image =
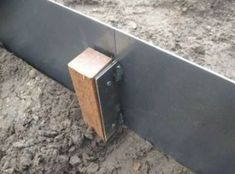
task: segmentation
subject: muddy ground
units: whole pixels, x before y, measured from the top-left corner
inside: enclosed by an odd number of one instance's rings
[[[73,93],[36,70],[4,49],[0,47],[0,169],[0,173],[96,173],[109,173],[118,174],[134,173],[185,174],[193,173],[179,164],[171,158],[129,130],[124,129],[114,141],[105,145],[86,126],[82,120],[78,103]],[[117,0],[57,0],[66,5],[126,31],[166,49],[170,50],[186,58],[205,66],[230,78],[235,79],[235,10],[235,2],[231,0],[131,0],[127,1]]]

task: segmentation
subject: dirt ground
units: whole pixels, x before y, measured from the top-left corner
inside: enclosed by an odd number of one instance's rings
[[[4,49],[0,47],[0,169],[0,173],[99,173],[124,174],[128,173],[151,174],[191,174],[192,172],[129,130],[124,129],[115,140],[107,144],[103,144],[84,123],[81,117],[79,106],[74,94],[59,84],[50,79]],[[235,79],[235,1],[231,0],[133,0],[126,1],[120,0],[56,0],[64,4],[128,32],[132,34],[209,68],[230,78]]]

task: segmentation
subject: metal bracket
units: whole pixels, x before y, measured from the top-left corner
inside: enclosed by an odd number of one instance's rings
[[[99,105],[103,124],[103,131],[105,135],[105,140],[107,141],[116,131],[119,126],[119,125],[123,123],[123,116],[120,101],[120,97],[119,86],[123,78],[123,71],[121,65],[116,61],[114,61],[109,65],[97,75],[95,79],[96,83],[98,98],[100,106]]]

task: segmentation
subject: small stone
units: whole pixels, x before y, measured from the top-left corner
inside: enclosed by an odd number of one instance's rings
[[[42,80],[41,79],[41,78],[37,76],[35,79],[38,81]]]
[[[57,142],[58,141],[60,141],[64,139],[64,134],[60,134],[58,135],[53,139]]]
[[[42,131],[41,130],[40,135],[50,138],[53,138],[57,136],[59,133],[56,131],[48,130],[50,131]]]
[[[72,146],[69,150],[69,152],[74,152],[76,150],[75,146]]]
[[[71,136],[71,137],[73,144],[77,145],[82,143],[83,139],[81,136],[82,135],[76,134],[72,135]]]
[[[90,174],[96,173],[99,169],[99,165],[96,163],[92,162],[92,164],[91,162],[87,168],[87,173]]]
[[[81,163],[81,159],[76,155],[73,155],[70,159],[69,163],[73,166],[74,166]]]
[[[62,125],[65,129],[70,127],[71,125],[71,121],[69,119],[65,119],[62,123]]]
[[[133,29],[137,29],[138,26],[137,25],[134,21],[130,21],[129,24],[129,26]]]
[[[205,55],[205,50],[203,46],[198,46],[194,48],[194,51],[198,54]]]
[[[185,12],[189,9],[187,7],[183,7],[182,10],[182,12]]]
[[[39,117],[33,114],[32,117],[36,122],[39,120]]]
[[[36,165],[36,166],[43,162],[44,160],[44,158],[42,154],[36,154],[33,160],[34,165]]]
[[[12,174],[15,173],[15,169],[14,168],[11,168],[4,170],[4,173],[8,174]]]
[[[82,155],[82,159],[84,163],[88,163],[87,162],[90,158],[88,154],[87,153],[83,153]]]
[[[141,163],[139,161],[135,161],[134,160],[133,165],[132,167],[135,172],[140,170],[141,166]]]
[[[13,143],[13,147],[17,148],[21,149],[19,148],[24,148],[25,146],[25,141],[23,140],[21,141],[20,141]]]
[[[85,138],[86,138],[90,140],[91,140],[95,137],[92,136],[94,135],[90,133],[86,133],[84,134]]]
[[[145,141],[145,148],[147,152],[148,152],[153,149],[153,145],[148,141]]]
[[[84,134],[84,137],[90,140],[92,140],[94,138],[93,133],[93,132],[92,128],[88,128]]]
[[[34,79],[37,75],[36,71],[33,69],[29,71],[29,76]]]
[[[57,149],[52,149],[51,152],[52,157],[53,156],[57,156],[59,152],[58,151]]]
[[[208,26],[205,27],[209,30],[211,30],[212,27],[208,25]]]

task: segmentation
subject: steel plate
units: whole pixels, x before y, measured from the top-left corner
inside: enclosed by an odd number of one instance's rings
[[[97,92],[99,100],[102,119],[105,137],[107,141],[114,133],[115,133],[119,125],[120,108],[120,98],[119,83],[116,83],[115,80],[114,76],[115,70],[118,65],[117,61],[113,61],[112,63],[96,76],[96,82]]]
[[[114,30],[77,12],[75,12],[46,0],[0,0],[0,39],[7,47],[9,49],[35,67],[72,90],[72,85],[67,68],[67,63],[88,47],[94,48],[95,49],[110,56],[115,52]]]
[[[123,108],[127,126],[172,156],[178,161],[192,169],[197,173],[214,174],[233,174],[235,169],[235,103],[235,86],[234,82],[230,81],[172,54],[120,32],[116,32],[117,54],[125,72],[121,95]]]

